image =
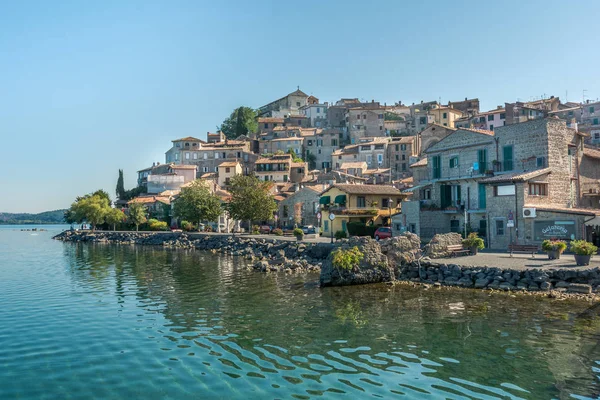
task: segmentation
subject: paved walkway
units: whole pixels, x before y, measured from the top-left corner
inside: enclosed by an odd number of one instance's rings
[[[589,266],[576,266],[573,254],[563,254],[559,260],[549,260],[546,254],[537,254],[532,259],[530,254],[514,254],[512,258],[506,253],[479,252],[476,256],[465,256],[430,260],[435,263],[446,264],[455,264],[460,266],[475,267],[495,267],[505,269],[523,270],[530,269],[565,269],[582,270],[600,267],[600,255],[593,256]]]

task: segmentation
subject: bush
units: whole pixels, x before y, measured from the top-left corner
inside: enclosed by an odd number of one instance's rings
[[[332,252],[332,263],[334,267],[339,268],[350,271],[361,262],[365,255],[359,250],[357,246],[354,246],[353,248],[346,250],[339,248]]]
[[[191,222],[187,221],[181,221],[180,225],[182,229],[183,230],[188,232],[193,230],[194,229],[194,225]]]
[[[283,232],[282,229],[278,228],[276,228],[272,230],[272,233],[277,236],[283,236]]]
[[[295,228],[293,231],[294,236],[299,237],[303,237],[304,235],[304,234],[303,230],[299,228]]]
[[[582,240],[575,240],[571,242],[570,250],[574,252],[575,254],[580,255],[594,255],[598,251],[598,247],[589,242]]]
[[[347,233],[343,230],[337,230],[334,235],[336,239],[340,239],[347,238]]]
[[[156,219],[149,219],[148,222],[148,226],[149,230],[154,231],[163,231],[168,230],[168,224],[164,221],[160,221]]]
[[[557,252],[562,253],[566,250],[567,246],[566,242],[561,240],[544,240],[542,243],[542,250],[547,251],[559,251]]]
[[[204,232],[213,232],[214,230],[212,226],[208,225],[207,224],[204,228]]]
[[[475,232],[471,232],[466,239],[463,239],[462,243],[464,247],[469,248],[475,247],[480,250],[484,248],[484,240],[477,236],[479,235]]]
[[[253,225],[252,228],[252,234],[259,234],[260,232],[260,227],[257,225]]]

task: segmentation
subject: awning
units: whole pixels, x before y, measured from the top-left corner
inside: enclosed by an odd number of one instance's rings
[[[337,195],[335,198],[335,199],[334,203],[339,204],[346,204],[346,195]]]
[[[330,204],[330,196],[322,196],[320,199],[319,204],[327,205]]]

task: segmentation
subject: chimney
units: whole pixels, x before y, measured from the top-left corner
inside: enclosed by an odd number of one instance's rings
[[[421,100],[421,104],[423,104],[423,100]]]
[[[465,97],[465,101],[469,100],[467,99],[469,98]]]
[[[498,105],[497,108],[498,110],[503,108],[503,106],[502,105]]]

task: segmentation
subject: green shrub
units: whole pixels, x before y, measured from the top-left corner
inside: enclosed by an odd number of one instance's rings
[[[278,228],[276,228],[272,230],[272,233],[277,236],[283,236],[283,232],[282,229]]]
[[[252,234],[260,234],[260,227],[257,225],[253,225],[252,228]]]
[[[304,235],[304,234],[303,230],[299,228],[295,228],[293,231],[294,236],[299,237],[303,237]]]
[[[566,242],[561,240],[555,240],[549,239],[551,240],[544,240],[542,243],[542,250],[547,251],[559,251],[559,253],[563,253],[566,250],[567,246]]]
[[[575,240],[571,242],[570,250],[574,252],[575,254],[580,255],[594,255],[598,251],[598,247],[589,242],[582,240]]]
[[[376,230],[377,230],[377,226],[371,226],[359,221],[352,221],[347,223],[347,227],[348,233],[352,236],[364,236],[373,237]]]
[[[332,252],[332,263],[334,267],[339,268],[350,271],[361,262],[365,255],[359,250],[357,246],[354,246],[353,248],[346,250],[339,248]]]
[[[182,230],[187,231],[191,231],[194,229],[194,225],[191,222],[187,221],[182,221],[180,224]]]
[[[337,230],[334,235],[336,239],[340,239],[347,238],[347,233],[343,230]]]
[[[467,238],[462,241],[463,246],[467,248],[470,248],[475,247],[480,250],[484,248],[484,240],[478,236],[477,232],[473,232],[469,234]]]
[[[166,222],[164,221],[160,221],[156,219],[149,219],[148,222],[148,226],[149,230],[154,231],[163,231],[168,230],[168,226]]]

